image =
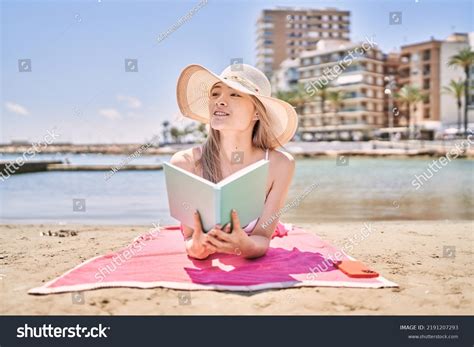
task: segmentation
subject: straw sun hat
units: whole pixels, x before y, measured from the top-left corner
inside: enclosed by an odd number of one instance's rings
[[[177,100],[181,113],[189,118],[205,123],[210,123],[209,105],[210,99],[210,91],[213,85],[220,82],[240,92],[257,97],[265,107],[273,133],[280,144],[283,145],[291,140],[296,131],[298,123],[298,117],[293,107],[288,103],[276,98],[271,97],[271,86],[269,81],[265,75],[259,70],[252,66],[245,64],[231,65],[224,70],[219,76],[215,74],[202,66],[193,64],[186,67],[181,73],[178,79],[177,86]],[[278,143],[274,139],[273,143],[274,147],[278,147]]]

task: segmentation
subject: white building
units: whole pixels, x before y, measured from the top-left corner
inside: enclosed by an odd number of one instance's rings
[[[384,100],[384,56],[374,43],[368,41],[357,43],[339,40],[322,40],[318,42],[316,50],[302,52],[300,56],[299,79],[305,86],[305,91],[314,99],[305,105],[301,118],[299,132],[307,138],[311,136],[314,139],[352,139],[356,140],[372,138],[374,129],[382,127],[385,123]],[[327,93],[339,92],[342,99],[339,109],[327,96],[324,101],[320,93],[324,88]]]
[[[281,63],[279,69],[275,70],[271,78],[272,92],[275,93],[278,91],[289,91],[293,89],[297,86],[299,77],[298,69],[299,65],[299,59],[289,59],[291,58],[285,60]]]
[[[410,127],[415,125],[429,138],[440,135],[448,129],[456,130],[458,124],[458,110],[456,98],[451,94],[445,92],[443,88],[449,86],[451,80],[460,81],[465,81],[465,73],[461,67],[447,66],[451,58],[464,48],[472,47],[472,36],[465,33],[454,33],[444,40],[437,40],[433,38],[428,41],[402,46],[398,72],[398,79],[399,87],[406,85],[418,87],[426,97],[422,102],[412,105]],[[471,107],[467,117],[473,122],[474,111]],[[463,125],[464,111],[464,96],[461,114],[461,125]],[[399,105],[401,114],[407,112],[403,105]],[[474,105],[471,91],[470,103]],[[471,84],[473,75],[471,73]]]
[[[470,33],[471,41],[467,35],[468,34],[454,34],[449,36],[446,40],[441,43],[440,50],[440,87],[448,86],[451,80],[459,80],[464,81],[465,77],[464,71],[458,67],[449,67],[447,64],[452,56],[457,54],[463,48],[470,47],[473,49],[473,45],[474,33]],[[458,112],[457,103],[453,96],[442,91],[440,94],[440,120],[442,129],[453,128],[457,127]],[[472,124],[474,121],[474,107],[473,93],[471,89],[470,108],[468,112],[468,118]],[[471,86],[474,85],[474,67],[471,67]],[[463,124],[464,106],[464,99],[461,112],[462,118],[461,124]]]

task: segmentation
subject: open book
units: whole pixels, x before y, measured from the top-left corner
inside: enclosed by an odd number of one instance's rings
[[[164,170],[170,211],[171,215],[185,225],[194,228],[194,219],[193,214],[196,209],[200,214],[203,230],[207,232],[217,224],[225,225],[231,221],[231,210],[236,209],[242,228],[261,215],[265,200],[269,161],[263,159],[234,173],[216,184],[180,168],[170,163],[164,163]]]

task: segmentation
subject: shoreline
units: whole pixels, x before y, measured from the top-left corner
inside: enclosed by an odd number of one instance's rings
[[[469,140],[465,139],[444,142],[438,141],[411,141],[392,142],[375,140],[360,142],[341,141],[327,142],[290,142],[283,149],[297,158],[303,158],[334,157],[344,155],[366,157],[391,157],[398,158],[421,157],[439,157],[444,156],[451,150],[455,149],[459,153],[458,158],[474,159],[474,148],[468,147],[462,150],[455,145]],[[51,144],[39,152],[46,154],[61,154],[65,155],[86,154],[119,155],[133,155],[144,145],[136,144]],[[171,155],[183,149],[198,145],[198,143],[178,143],[159,147],[155,146],[148,147],[146,151],[140,152],[140,156]],[[32,145],[27,144],[15,145],[0,144],[0,154],[14,154],[21,155],[27,152]]]
[[[287,151],[296,159],[307,158],[335,158],[339,156],[344,156],[374,158],[400,159],[419,158],[437,158],[445,156],[450,152],[448,151],[420,150],[399,151],[401,150],[389,150],[385,151],[381,150],[367,151],[352,151],[342,150],[340,151],[332,150],[330,151],[296,152]],[[52,152],[41,152],[45,154],[60,154],[64,155],[87,154],[116,155],[124,156],[132,154],[128,152],[106,152],[102,151],[74,152],[50,151]],[[175,154],[179,150],[175,150],[171,151],[158,151],[151,153],[143,154],[143,156],[170,155]],[[458,155],[456,158],[474,160],[474,150],[470,150],[463,154]],[[0,152],[0,154],[16,154],[20,156],[25,152]],[[62,171],[68,171],[73,170],[66,167]],[[62,163],[61,165],[71,165]],[[8,163],[8,161],[4,161],[4,163]]]
[[[12,220],[0,220],[0,227],[5,227],[9,228],[17,226],[26,227],[60,227],[64,228],[101,227],[117,227],[146,228],[150,228],[151,224],[136,222],[132,222],[128,223],[124,222],[120,223],[104,222],[97,220],[84,221],[80,223],[72,222],[38,221],[32,220],[34,221],[26,220],[22,221]],[[283,220],[283,222],[298,225],[307,225],[316,226],[321,225],[352,224],[375,223],[401,223],[405,222],[422,223],[435,223],[433,222],[445,223],[472,222],[474,227],[474,221],[466,219],[415,219],[411,220],[407,219],[388,219],[371,219],[349,220],[339,221],[341,220],[321,220],[317,222],[308,223],[307,221],[298,221],[288,222],[287,220]],[[165,223],[161,226],[179,225],[178,220],[174,223]]]
[[[0,282],[3,303],[0,307],[0,314],[36,315],[43,314],[114,315],[123,314],[164,315],[198,314],[271,314],[278,315],[290,314],[399,315],[459,315],[472,314],[474,310],[472,293],[473,289],[472,247],[474,222],[470,220],[453,221],[372,221],[373,233],[350,251],[350,255],[372,267],[384,277],[399,284],[400,288],[371,289],[353,288],[312,287],[242,293],[236,292],[192,291],[190,305],[180,305],[178,296],[182,291],[162,288],[144,289],[119,288],[84,291],[85,304],[81,305],[72,303],[71,293],[40,296],[27,295],[28,290],[49,281],[88,259],[124,247],[134,238],[151,230],[151,225],[11,224],[0,224],[0,243],[4,246],[0,253],[0,272],[5,275]],[[340,247],[363,226],[363,222],[315,222],[296,224]],[[443,246],[455,247],[455,257],[446,257],[443,253]],[[50,230],[52,236],[40,236]]]

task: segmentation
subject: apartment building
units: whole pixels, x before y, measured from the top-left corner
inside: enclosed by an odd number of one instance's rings
[[[400,53],[392,52],[384,55],[384,77],[385,87],[384,91],[385,97],[385,102],[384,111],[387,116],[386,120],[384,125],[391,128],[398,127],[400,126],[400,113],[398,109],[395,104],[394,97],[397,92],[398,92],[400,83],[399,80],[399,75],[398,73],[400,61]]]
[[[458,114],[456,102],[452,95],[443,92],[443,87],[448,86],[451,80],[464,80],[465,76],[462,69],[448,66],[450,58],[464,48],[470,46],[468,34],[460,33],[454,33],[444,40],[437,40],[433,38],[429,41],[402,46],[398,71],[399,75],[398,83],[399,87],[409,85],[418,87],[427,98],[412,107],[410,111],[412,126],[416,125],[421,130],[431,134],[430,138],[447,128],[456,128]],[[407,112],[406,107],[400,105],[401,112]],[[400,122],[407,126],[406,120],[401,117]],[[474,112],[471,108],[469,112],[471,121]],[[473,104],[474,98],[472,92],[469,102]]]
[[[257,61],[256,66],[261,70],[270,78],[275,70],[279,68],[280,64],[286,59],[294,60],[298,58],[301,52],[315,49],[319,40],[324,39],[328,39],[349,40],[350,22],[350,12],[333,9],[315,9],[293,8],[290,7],[286,8],[282,8],[263,10],[257,21],[256,26]]]
[[[299,70],[298,72],[299,64],[299,59],[292,59],[288,58],[282,61],[278,69],[274,70],[271,79],[272,93],[275,94],[279,91],[286,92],[296,89],[299,82]]]
[[[299,69],[299,82],[304,84],[308,93],[311,97],[301,111],[299,132],[307,140],[332,139],[351,139],[358,140],[371,138],[375,129],[383,127],[386,123],[384,88],[384,54],[375,46],[362,50],[365,44],[338,40],[321,40],[314,51],[306,51],[300,54]],[[330,95],[336,91],[339,95],[339,102],[331,101]]]
[[[425,96],[425,100],[416,104],[411,106],[410,115],[412,126],[424,127],[430,122],[434,126],[440,122],[440,97],[441,93],[440,70],[440,57],[442,41],[433,39],[426,42],[402,46],[399,67],[399,83],[400,87],[407,85],[418,87]],[[408,112],[406,105],[399,105],[401,111],[404,115]],[[405,116],[399,120],[405,127],[407,125]]]

